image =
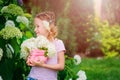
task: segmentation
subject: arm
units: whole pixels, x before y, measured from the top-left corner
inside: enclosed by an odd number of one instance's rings
[[[58,63],[56,64],[44,64],[42,61],[38,62],[33,62],[32,60],[32,65],[30,66],[38,66],[51,69],[56,70],[63,70],[64,68],[65,59],[64,58],[64,51],[60,51],[58,54]]]
[[[64,51],[62,51],[58,53],[58,63],[53,65],[47,64],[43,64],[43,67],[55,70],[63,70],[64,68],[64,61],[65,63],[64,55]]]

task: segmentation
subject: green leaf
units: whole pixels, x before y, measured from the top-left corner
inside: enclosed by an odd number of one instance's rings
[[[21,23],[19,23],[20,30],[24,30],[26,26],[25,24]]]
[[[13,75],[15,67],[14,60],[12,59],[2,59],[2,61],[0,63],[0,75],[2,76],[3,80],[13,80],[12,77],[13,79]]]
[[[20,46],[17,42],[17,40],[18,39],[14,38],[10,40],[10,43],[14,50],[14,56],[16,57],[20,52]]]
[[[12,59],[14,54],[14,50],[12,46],[9,44],[7,44],[5,45],[6,49],[6,56],[11,59]]]
[[[30,31],[26,31],[25,34],[28,38],[31,38],[33,36],[31,32]]]

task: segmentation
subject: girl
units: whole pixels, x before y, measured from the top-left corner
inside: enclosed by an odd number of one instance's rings
[[[33,61],[29,62],[30,61],[27,61],[27,65],[32,66],[31,70],[28,76],[28,80],[57,80],[57,71],[59,70],[63,70],[64,68],[64,60],[65,60],[64,58],[65,48],[63,43],[62,40],[57,39],[55,38],[57,34],[57,30],[55,24],[55,16],[53,12],[42,12],[36,15],[34,20],[35,30],[34,30],[37,36],[42,35],[44,36],[55,45],[56,49],[56,53],[54,57],[47,59],[49,60],[45,63],[42,61],[37,62]],[[46,22],[46,24],[43,24],[43,22]],[[45,26],[45,25],[49,25],[50,26]]]

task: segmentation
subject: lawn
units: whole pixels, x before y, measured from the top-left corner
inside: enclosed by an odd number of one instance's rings
[[[85,71],[87,76],[87,80],[120,80],[120,57],[116,57],[116,58],[103,59],[89,58],[83,58],[81,64],[75,68],[75,70],[79,70],[80,69]]]

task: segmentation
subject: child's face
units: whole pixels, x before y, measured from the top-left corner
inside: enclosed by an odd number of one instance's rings
[[[48,31],[47,30],[43,25],[42,20],[38,19],[40,18],[35,18],[34,21],[35,29],[34,30],[37,36],[41,35],[46,36],[48,35]]]

